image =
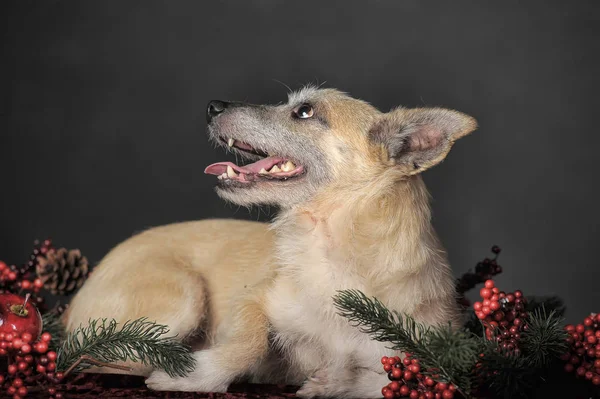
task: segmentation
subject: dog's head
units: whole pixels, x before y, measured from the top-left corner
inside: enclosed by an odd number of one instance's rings
[[[357,191],[366,184],[382,179],[401,180],[430,168],[443,160],[456,140],[472,132],[476,127],[476,121],[471,117],[456,111],[438,108],[397,108],[385,114],[366,103],[333,89],[320,89],[309,87],[289,95],[287,103],[278,105],[257,105],[212,100],[207,107],[208,130],[211,140],[254,162],[241,166],[228,162],[212,164],[204,172],[218,177],[217,193],[226,200],[244,206],[263,204],[276,205],[285,208],[309,200],[321,191],[334,186],[355,187]]]

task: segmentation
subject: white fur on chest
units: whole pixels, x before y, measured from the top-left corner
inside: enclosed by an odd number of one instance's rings
[[[332,259],[326,237],[321,237],[318,230],[300,237],[283,237],[279,244],[281,269],[273,287],[267,296],[267,313],[276,333],[277,342],[292,361],[292,365],[304,373],[310,373],[324,367],[351,362],[356,366],[375,368],[380,368],[379,359],[384,355],[389,355],[391,351],[385,348],[384,344],[375,341],[348,322],[348,320],[338,315],[332,299],[340,289],[356,289],[369,294],[372,290],[367,280],[353,272],[350,265]]]

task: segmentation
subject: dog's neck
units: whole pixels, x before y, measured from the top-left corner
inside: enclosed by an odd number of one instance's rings
[[[273,225],[280,240],[285,243],[285,252],[293,251],[294,246],[289,245],[290,240],[309,240],[311,245],[322,248],[328,260],[345,265],[349,270],[369,278],[374,278],[380,273],[385,273],[388,278],[393,273],[414,274],[432,262],[446,263],[445,256],[431,223],[431,212],[429,204],[429,195],[420,176],[415,176],[384,188],[380,187],[368,187],[363,190],[347,189],[336,187],[323,193],[308,203],[282,212]],[[296,247],[300,251],[306,251],[306,245]]]

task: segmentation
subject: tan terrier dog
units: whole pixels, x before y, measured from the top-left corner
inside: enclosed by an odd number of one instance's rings
[[[218,176],[217,193],[221,198],[241,206],[276,205],[282,210],[272,224],[231,220],[210,220],[173,224],[148,230],[119,244],[101,262],[73,300],[64,321],[69,331],[93,318],[114,318],[121,323],[142,317],[170,326],[171,332],[195,347],[196,370],[185,378],[170,378],[166,373],[133,363],[134,374],[148,376],[147,385],[156,390],[224,392],[232,382],[243,379],[254,382],[299,384],[299,397],[378,398],[388,379],[380,364],[381,356],[392,354],[385,343],[374,341],[338,315],[332,299],[340,289],[356,289],[377,298],[390,309],[412,315],[417,321],[430,325],[461,322],[455,298],[454,280],[443,248],[431,224],[429,196],[420,173],[442,161],[455,141],[476,129],[476,120],[464,114],[443,108],[396,109],[384,114],[369,104],[332,89],[308,87],[290,95],[287,103],[280,105],[255,105],[218,101],[209,103],[207,114],[210,139],[255,162],[241,166],[226,162],[209,165],[204,172]]]

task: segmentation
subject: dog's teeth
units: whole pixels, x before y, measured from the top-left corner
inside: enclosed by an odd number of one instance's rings
[[[266,170],[265,168],[261,168],[261,171],[260,169],[259,174],[267,174],[270,172],[266,171]]]
[[[284,165],[283,164],[281,170],[284,172],[288,172],[292,171],[297,167],[291,161],[287,161]]]
[[[227,173],[224,173],[222,174],[217,178],[222,179],[227,179],[228,177]]]
[[[230,138],[228,140],[228,145],[230,148],[234,145],[235,141],[234,139]]]
[[[276,173],[281,172],[281,171],[277,165],[276,165],[272,167],[269,172],[272,173]]]
[[[218,180],[222,180],[223,179],[222,175],[219,175],[217,176]]]
[[[233,177],[237,177],[238,175],[233,169],[232,167],[228,165],[227,168],[227,176],[231,178]]]

